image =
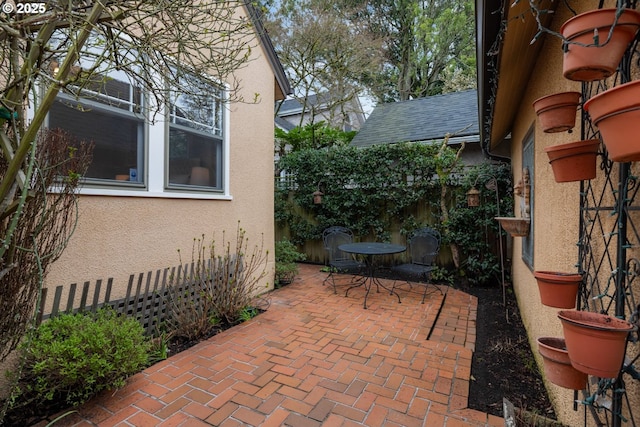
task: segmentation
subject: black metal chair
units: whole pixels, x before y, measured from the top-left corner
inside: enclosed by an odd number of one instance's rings
[[[342,251],[339,248],[340,245],[353,242],[353,232],[348,228],[340,226],[331,226],[323,231],[322,235],[324,247],[328,254],[329,275],[323,280],[323,285],[330,280],[334,288],[334,293],[337,293],[335,277],[336,273],[348,273],[355,274],[360,273],[366,267],[365,263],[355,259],[353,255]]]
[[[431,228],[423,228],[415,231],[408,240],[407,244],[410,257],[410,262],[392,267],[392,272],[405,279],[408,284],[412,287],[411,281],[416,284],[425,286],[422,301],[423,305],[430,285],[433,289],[433,292],[438,291],[443,295],[443,291],[438,287],[429,283],[430,276],[434,266],[433,264],[440,250],[441,237],[439,232]],[[396,285],[395,280],[391,291],[395,290]]]

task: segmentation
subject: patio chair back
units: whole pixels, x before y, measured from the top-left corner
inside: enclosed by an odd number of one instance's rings
[[[338,249],[340,245],[354,242],[353,241],[353,232],[348,228],[340,226],[333,226],[324,230],[323,235],[323,240],[324,248],[327,250],[329,258],[329,266],[339,261],[352,260],[352,255],[344,252]]]
[[[408,243],[411,260],[411,263],[424,266],[432,266],[440,250],[441,237],[439,232],[430,228],[424,228],[416,231],[411,237]]]
[[[414,284],[425,286],[422,298],[422,303],[424,304],[429,288],[444,294],[441,288],[429,283],[431,272],[434,267],[434,263],[440,249],[441,237],[439,232],[430,228],[423,228],[414,232],[408,240],[409,253],[411,258],[410,262],[393,267],[392,271],[406,278],[411,290],[413,285],[407,280],[411,279],[421,281]],[[396,289],[396,282],[395,280],[392,290]]]

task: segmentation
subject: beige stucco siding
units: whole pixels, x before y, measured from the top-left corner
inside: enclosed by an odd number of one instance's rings
[[[529,131],[533,129],[535,153],[532,191],[534,202],[533,216],[534,220],[534,270],[562,271],[573,272],[578,258],[576,243],[578,234],[579,183],[555,183],[544,147],[572,140],[579,135],[579,131],[569,134],[546,134],[540,130],[532,104],[537,98],[557,92],[580,89],[580,84],[561,78],[562,56],[560,40],[552,37],[547,37],[538,62],[534,70],[519,110],[512,134],[512,158],[515,181],[521,176],[523,142]],[[522,260],[522,239],[514,237],[513,254],[513,282],[523,321],[528,332],[529,340],[540,367],[542,362],[537,352],[536,337],[545,336],[562,337],[562,328],[555,309],[543,306],[540,302],[539,292],[532,270]],[[573,392],[547,383],[551,400],[556,402],[555,406],[561,412],[566,408],[573,412],[571,408],[557,403],[571,401]],[[564,420],[571,419],[574,413],[562,413],[558,416]],[[560,78],[549,78],[557,73]]]
[[[544,134],[539,126],[532,105],[535,99],[550,94],[565,91],[581,91],[581,84],[563,78],[561,41],[558,37],[547,36],[544,40],[544,45],[521,102],[512,131],[511,151],[515,182],[521,177],[523,142],[529,131],[533,128],[535,144],[535,169],[533,174],[534,220],[534,264],[532,269],[522,261],[522,238],[514,238],[512,271],[514,287],[525,326],[528,332],[530,343],[542,372],[542,361],[537,352],[536,338],[543,336],[563,337],[562,327],[557,315],[558,309],[546,307],[541,304],[538,290],[533,271],[540,270],[575,272],[578,259],[579,218],[580,214],[579,183],[556,183],[544,147],[580,140],[580,111],[578,111],[576,123],[573,133]],[[560,421],[572,426],[584,425],[584,409],[581,405],[576,413],[573,409],[573,391],[547,383],[547,387]],[[563,6],[558,6],[552,26],[552,30],[558,31],[562,23],[573,15]],[[639,399],[640,393],[637,381],[629,381],[627,385],[633,406],[640,407]],[[605,185],[601,171],[593,182],[597,188]],[[604,223],[604,230],[613,230],[613,223]],[[571,3],[573,7],[586,9],[585,5]],[[603,242],[594,242],[594,252],[598,252],[598,246]],[[602,275],[611,274],[611,269],[604,268]],[[636,174],[639,168],[634,164]]]
[[[48,287],[114,277],[115,297],[123,294],[129,275],[163,268],[179,264],[177,249],[181,249],[184,262],[190,261],[193,240],[205,234],[205,240],[210,242],[214,234],[217,242],[221,242],[223,229],[234,242],[238,223],[247,231],[250,247],[259,244],[263,236],[265,250],[269,251],[268,277],[264,282],[272,283],[274,230],[273,221],[273,129],[274,79],[272,70],[260,48],[253,50],[253,58],[246,67],[237,72],[242,87],[241,94],[247,102],[232,103],[229,107],[229,193],[232,200],[206,200],[119,196],[81,196],[79,205],[80,213],[78,226],[61,258],[53,264],[45,283]],[[259,102],[253,103],[255,93],[259,95]]]

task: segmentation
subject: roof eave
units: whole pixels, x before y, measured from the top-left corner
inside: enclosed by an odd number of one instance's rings
[[[264,49],[267,59],[273,69],[276,84],[275,91],[275,100],[283,100],[289,95],[293,93],[291,86],[283,67],[276,53],[272,42],[263,25],[260,13],[251,0],[244,0],[244,4],[255,28],[257,34]]]
[[[513,5],[509,2],[498,0],[476,0],[477,59],[478,67],[478,98],[482,145],[490,150],[501,143],[511,131],[520,103],[543,43],[542,38],[531,44],[538,31],[538,24],[532,14],[528,12],[529,2],[519,2]],[[557,3],[552,0],[541,0],[537,7],[541,9],[555,10]],[[540,16],[543,24],[547,26],[553,14],[545,14]]]

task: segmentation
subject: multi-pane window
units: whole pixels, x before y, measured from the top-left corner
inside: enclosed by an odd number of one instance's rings
[[[49,111],[48,128],[62,128],[77,138],[94,144],[93,159],[85,177],[88,182],[131,182],[142,183],[144,175],[144,160],[145,122],[143,113],[144,105],[144,92],[124,72],[115,71],[102,75],[96,75],[79,90],[81,98],[77,99],[67,95],[60,94]]]
[[[226,142],[224,128],[224,91],[221,87],[190,74],[186,74],[169,84],[169,96],[165,99],[167,110],[167,122],[147,120],[148,110],[145,94],[140,85],[122,71],[111,70],[82,83],[82,87],[72,87],[77,97],[67,94],[60,94],[49,112],[48,128],[62,128],[79,140],[94,143],[93,159],[85,178],[87,192],[97,185],[106,189],[99,191],[144,190],[157,194],[198,193],[200,197],[207,197],[204,193],[225,195],[228,185],[224,182]]]
[[[223,139],[223,89],[187,73],[171,89],[171,98],[169,102],[168,169],[167,187],[177,189],[184,188],[223,191],[224,148]]]

